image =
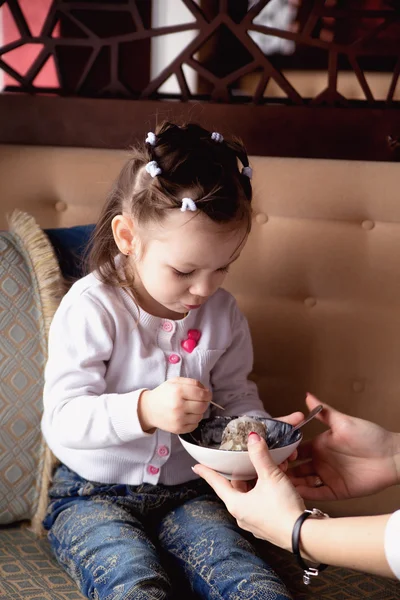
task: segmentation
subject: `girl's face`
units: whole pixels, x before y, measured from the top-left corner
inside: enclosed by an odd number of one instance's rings
[[[225,225],[217,224],[202,213],[196,214],[172,210],[160,225],[146,226],[136,231],[141,242],[139,257],[132,262],[135,275],[135,294],[142,308],[154,315],[164,318],[179,319],[190,310],[198,309],[221,286],[231,263],[238,258],[247,238],[245,224],[233,229],[232,224]]]

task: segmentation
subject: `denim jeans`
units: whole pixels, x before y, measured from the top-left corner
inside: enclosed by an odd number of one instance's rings
[[[291,597],[285,587],[269,566],[260,558],[209,486],[201,479],[177,486],[143,484],[138,486],[104,484],[87,481],[62,465],[56,471],[50,493],[50,502],[44,524],[55,555],[86,597],[95,600],[158,600],[193,597],[214,600],[287,600]]]

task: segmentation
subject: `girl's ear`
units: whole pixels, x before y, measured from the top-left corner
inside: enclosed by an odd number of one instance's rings
[[[113,218],[111,225],[114,239],[116,244],[118,248],[122,254],[127,255],[131,254],[133,250],[134,232],[134,226],[131,218],[123,214],[119,214]]]

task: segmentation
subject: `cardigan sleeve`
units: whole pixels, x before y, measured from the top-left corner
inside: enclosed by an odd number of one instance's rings
[[[107,393],[105,378],[107,363],[113,351],[114,335],[113,321],[104,308],[93,298],[84,294],[70,302],[63,300],[55,315],[50,328],[48,360],[45,368],[44,409],[42,427],[44,435],[51,429],[51,437],[57,436],[59,443],[67,447],[78,449],[88,449],[103,448],[121,444],[150,435],[142,431],[137,412],[137,406],[142,389],[134,390],[123,394]]]
[[[400,580],[400,509],[391,515],[386,525],[384,542],[385,554],[389,565],[395,576]]]
[[[253,416],[270,417],[265,410],[259,396],[256,384],[248,379],[250,373],[253,367],[253,352],[251,336],[247,321],[235,302],[232,312],[231,322],[232,338],[229,346],[214,367],[211,373],[211,381],[214,401],[224,407],[224,411],[216,410],[214,414],[239,416],[245,414]]]

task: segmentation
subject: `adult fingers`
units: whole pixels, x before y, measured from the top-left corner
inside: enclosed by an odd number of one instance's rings
[[[314,446],[313,440],[308,440],[308,441],[301,443],[297,450],[298,450],[298,460],[309,460],[312,458],[313,452],[313,444]]]
[[[323,406],[323,410],[315,416],[317,419],[332,429],[338,417],[342,416],[342,413],[336,410],[329,405],[320,401],[315,397],[311,394],[307,394],[306,403],[310,411],[320,404]]]
[[[296,487],[321,487],[321,479],[318,475],[314,474],[303,477],[296,477],[289,473],[288,476],[292,483]]]
[[[249,485],[247,481],[243,481],[239,480],[238,481],[232,480],[231,483],[232,488],[237,491],[243,493],[247,493],[249,490]]]
[[[250,433],[248,440],[248,448],[249,456],[256,470],[259,479],[268,479],[273,475],[281,472],[272,459],[265,440],[255,433]]]
[[[331,500],[335,500],[337,499],[333,492],[328,486],[314,487],[300,486],[295,489],[301,497],[305,500],[322,501]]]
[[[301,422],[304,418],[304,414],[299,411],[295,412],[285,416],[279,417],[276,419],[284,422],[294,426]]]
[[[291,469],[291,473],[295,476],[300,477],[315,474],[315,466],[313,462],[309,461],[295,466]]]

